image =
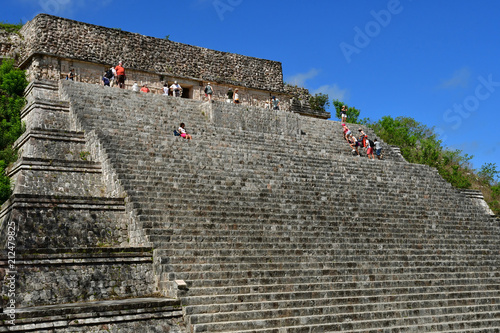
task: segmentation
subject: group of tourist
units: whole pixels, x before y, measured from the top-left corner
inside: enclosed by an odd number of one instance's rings
[[[105,71],[102,76],[102,81],[104,86],[111,86],[109,87],[117,86],[123,89],[125,88],[126,75],[122,60],[116,67],[112,67]],[[170,87],[166,82],[163,87],[163,95],[170,95],[176,97],[181,97],[183,93],[183,89],[176,80]],[[240,104],[240,96],[238,88],[233,91],[230,87],[226,93],[228,103]],[[273,95],[270,101],[266,102],[266,107],[275,110],[280,110],[280,100]],[[209,82],[204,89],[205,97],[208,102],[212,102],[212,98],[215,91]],[[140,89],[136,81],[132,86],[132,91],[139,92],[150,93],[151,91],[145,83]],[[71,71],[67,78],[73,80],[73,72]]]
[[[112,87],[116,85],[117,86],[122,89],[126,88],[125,87],[125,82],[126,78],[125,71],[122,61],[119,61],[119,64],[115,67],[111,67],[107,70],[105,71],[103,77],[102,75],[102,79],[104,86],[108,86]]]
[[[360,148],[366,151],[366,153],[369,159],[375,159],[375,154],[379,160],[383,158],[382,151],[382,147],[380,143],[376,137],[372,142],[368,137],[361,127],[357,130],[359,131],[358,137],[355,136],[345,123],[342,123],[343,132],[343,136],[349,145],[352,150],[352,153],[357,156],[361,156],[359,150]],[[343,113],[341,118],[344,119]]]

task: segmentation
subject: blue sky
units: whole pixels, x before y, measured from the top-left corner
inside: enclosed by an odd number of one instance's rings
[[[495,163],[500,168],[500,136],[497,132],[500,121],[500,1],[494,0],[313,0],[307,1],[213,0],[151,1],[79,0],[2,0],[0,21],[12,23],[25,22],[42,12],[76,20],[160,38],[170,37],[173,41],[282,62],[284,81],[308,88],[311,93],[323,92],[361,110],[361,117],[376,120],[385,115],[411,117],[437,130],[446,146],[474,156],[472,162],[475,169],[488,162]]]

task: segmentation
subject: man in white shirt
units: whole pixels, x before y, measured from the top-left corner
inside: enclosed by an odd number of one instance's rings
[[[172,90],[174,98],[175,97],[180,97],[182,94],[182,87],[177,83],[179,82],[175,81],[174,84],[171,85],[170,88]]]

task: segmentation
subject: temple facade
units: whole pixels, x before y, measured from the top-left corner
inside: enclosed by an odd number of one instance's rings
[[[20,68],[27,70],[28,80],[39,79],[58,80],[67,76],[71,69],[74,73],[76,81],[89,83],[102,84],[102,75],[108,68],[116,66],[121,60],[126,71],[126,88],[130,89],[135,82],[140,86],[147,84],[152,93],[163,93],[162,89],[165,84],[170,85],[177,81],[183,89],[182,97],[197,100],[205,100],[204,88],[209,82],[214,88],[214,100],[226,100],[228,89],[239,90],[240,101],[244,105],[262,107],[270,107],[270,100],[273,95],[280,99],[280,109],[327,120],[331,116],[328,112],[312,110],[309,105],[310,94],[306,89],[288,85],[283,82],[282,66],[280,62],[209,49],[110,28],[80,22],[44,14],[40,14],[24,25],[18,34],[10,33],[0,34],[0,56],[15,58]]]

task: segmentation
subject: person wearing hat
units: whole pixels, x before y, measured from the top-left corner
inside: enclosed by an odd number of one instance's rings
[[[273,110],[279,110],[280,101],[274,96],[272,96],[272,102]]]
[[[174,84],[170,85],[172,86],[170,87],[173,92],[173,96],[176,97],[180,97],[182,93],[182,88],[178,83],[177,81],[174,81]]]
[[[208,83],[204,90],[206,98],[207,97],[208,97],[208,101],[211,102],[212,98],[213,90],[213,88],[212,88],[210,83]]]

